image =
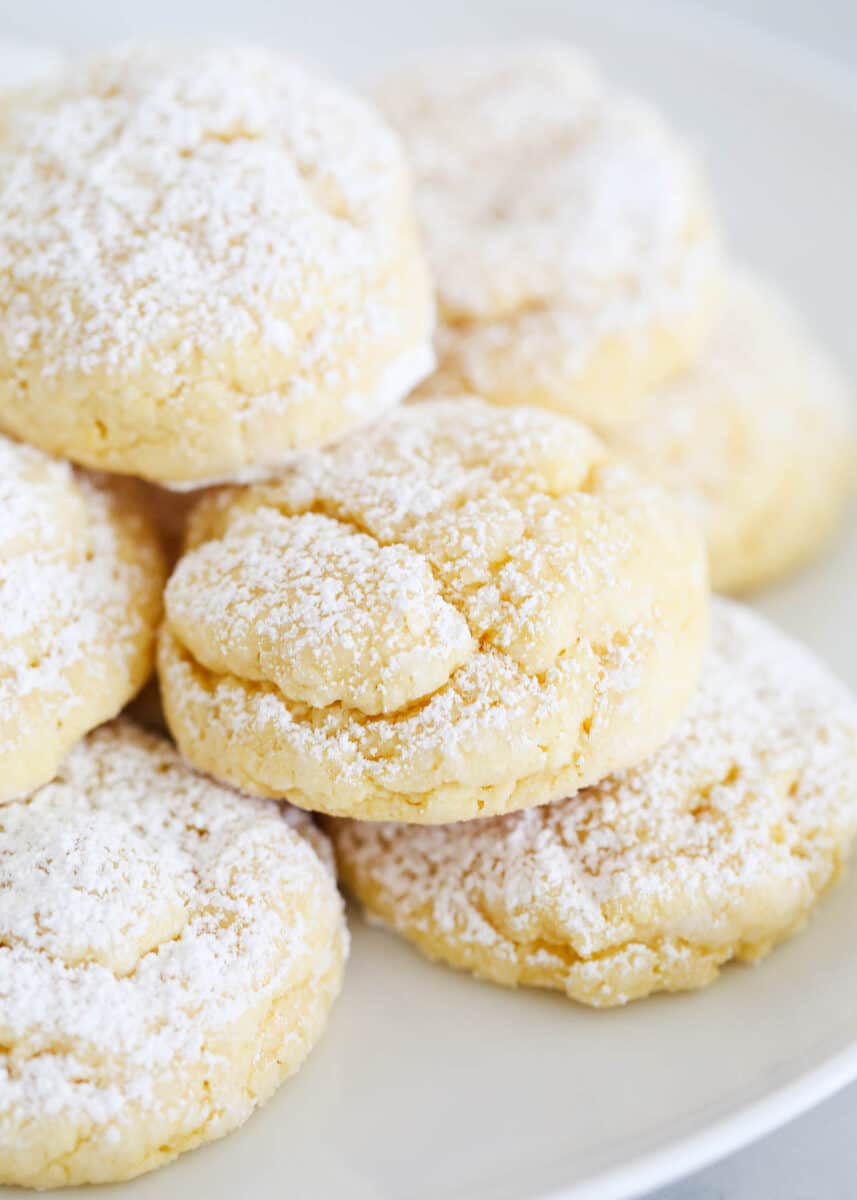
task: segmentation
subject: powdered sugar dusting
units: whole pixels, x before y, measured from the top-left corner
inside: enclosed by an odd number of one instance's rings
[[[388,79],[375,94],[382,109],[403,136],[415,170],[418,208],[446,322],[478,340],[471,348],[477,359],[490,357],[492,346],[515,338],[533,370],[549,369],[561,349],[564,373],[574,375],[599,337],[625,332],[697,306],[716,267],[716,244],[696,170],[682,145],[649,107],[609,89],[588,60],[567,46],[549,45],[431,54]]]
[[[677,496],[706,532],[716,588],[740,587],[783,569],[795,556],[814,550],[845,499],[855,463],[855,434],[848,387],[800,318],[774,288],[744,269],[732,266],[727,277],[724,311],[701,357],[691,368],[651,394],[630,426],[617,432],[613,445]]]
[[[669,501],[610,462],[598,441],[574,422],[532,410],[499,411],[471,397],[412,406],[328,449],[301,457],[271,485],[204,498],[190,522],[190,550],[169,584],[161,667],[170,726],[193,761],[255,790],[287,794],[306,806],[367,805],[384,792],[419,811],[444,803],[438,789],[460,790],[476,806],[488,802],[478,788],[495,789],[512,805],[516,782],[580,764],[587,773],[621,724],[636,747],[666,716],[636,711],[654,676],[666,690],[665,712],[671,713],[693,684],[704,619],[704,574],[700,541]],[[230,754],[216,753],[213,730],[230,724],[232,746],[266,744],[230,775]]]
[[[154,47],[120,50],[67,70],[59,81],[7,117],[2,145],[3,187],[0,196],[0,253],[9,266],[0,289],[0,345],[12,365],[38,352],[42,372],[126,372],[149,364],[164,375],[186,370],[197,351],[223,353],[251,338],[261,353],[290,363],[322,318],[338,312],[347,323],[361,298],[391,269],[401,249],[404,170],[396,140],[360,101],[290,61],[262,51],[217,49],[172,51]]]
[[[734,955],[753,957],[795,926],[835,875],[857,829],[857,702],[804,650],[748,611],[718,600],[699,692],[669,742],[641,765],[611,777],[566,801],[509,816],[431,829],[347,822],[335,826],[335,840],[346,878],[373,912],[435,953],[508,982],[545,983],[595,1003],[610,1003],[658,986],[676,985],[692,961],[702,962],[703,983],[719,963]]]
[[[39,1132],[58,1120],[97,1142],[112,1133],[146,1152],[147,1123],[166,1121],[179,1149],[201,1120],[222,1106],[215,1123],[230,1127],[253,1100],[217,1091],[217,1077],[229,1079],[228,1054],[243,1054],[240,1035],[232,1045],[228,1035],[244,1019],[328,970],[346,935],[333,878],[304,838],[295,836],[296,821],[271,804],[242,797],[190,771],[169,744],[121,723],[99,730],[72,752],[54,783],[3,809],[0,849],[0,1145],[37,1143],[30,1162],[64,1153],[62,1140],[43,1146]],[[210,1091],[188,1087],[193,1071],[210,1080]],[[299,1023],[287,1037],[302,1035]]]
[[[93,692],[104,691],[99,707],[121,704],[147,665],[159,609],[158,594],[163,571],[153,536],[138,528],[132,545],[130,528],[125,530],[125,544],[121,544],[119,501],[110,488],[33,449],[0,437],[0,753],[11,775],[10,759],[42,723],[74,726],[76,712],[93,704]]]
[[[371,538],[325,516],[313,514],[289,517],[267,508],[244,528],[239,525],[224,543],[208,543],[179,564],[170,585],[170,617],[172,628],[205,666],[259,680],[271,679],[285,695],[323,707],[340,700],[368,712],[393,710],[436,689],[469,655],[473,645],[465,619],[441,598],[427,563],[404,545],[380,546]]]

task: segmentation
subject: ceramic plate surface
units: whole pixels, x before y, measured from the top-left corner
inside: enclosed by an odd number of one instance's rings
[[[821,908],[807,931],[756,968],[728,968],[714,987],[700,994],[658,998],[617,1011],[592,1012],[549,994],[505,992],[425,962],[398,940],[354,921],[354,945],[345,988],[327,1036],[299,1075],[238,1133],[130,1186],[98,1189],[98,1200],[212,1200],[346,1197],[350,1200],[569,1200],[630,1197],[725,1154],[783,1122],[857,1076],[857,958],[854,927],[857,870]],[[72,46],[108,41],[131,32],[178,36],[222,29],[313,56],[358,83],[369,79],[401,55],[427,46],[555,34],[578,40],[596,53],[612,76],[658,100],[705,155],[732,248],[788,288],[857,381],[853,283],[857,276],[857,80],[821,61],[680,8],[638,5],[438,0],[418,5],[389,0],[265,4],[260,0],[177,4],[148,0],[146,5],[33,5],[51,17],[42,28]],[[857,688],[857,520],[822,563],[758,600],[759,608],[804,639]],[[0,52],[0,71],[7,80],[44,65],[38,55]]]

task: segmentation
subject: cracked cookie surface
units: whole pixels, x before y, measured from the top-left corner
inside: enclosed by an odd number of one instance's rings
[[[618,1004],[660,990],[680,990],[708,985],[729,959],[754,961],[796,930],[838,874],[857,829],[857,702],[809,653],[748,610],[722,600],[714,603],[711,640],[697,694],[671,739],[642,764],[615,775],[569,799],[526,812],[429,829],[348,821],[329,822],[343,880],[370,914],[415,943],[426,954],[501,984],[550,987],[597,1007]]]
[[[719,287],[720,253],[709,201],[699,171],[679,139],[648,106],[609,87],[588,58],[559,43],[429,54],[383,81],[374,98],[403,138],[414,169],[417,209],[438,291],[441,320],[437,343],[441,368],[453,389],[474,391],[499,404],[532,403],[574,415],[604,433],[628,421],[648,391],[694,358],[714,320]]]
[[[691,524],[664,495],[616,464],[597,438],[571,420],[533,409],[498,410],[471,396],[403,408],[382,423],[300,459],[271,484],[216,492],[202,499],[190,518],[187,547],[168,584],[159,658],[161,688],[170,729],[190,762],[253,793],[287,797],[300,806],[334,814],[433,823],[525,807],[558,797],[648,753],[666,737],[696,684],[706,628],[706,580],[702,542]]]
[[[73,750],[54,782],[3,809],[0,821],[0,1183],[47,1187],[127,1179],[237,1127],[296,1069],[319,1037],[341,982],[348,935],[326,840],[304,813],[238,794],[191,771],[169,743],[122,721],[99,730]]]
[[[101,722],[112,718],[142,686],[152,671],[156,628],[160,619],[166,570],[156,534],[145,516],[141,499],[132,485],[79,471],[38,451],[0,436],[0,803],[26,793],[49,780],[75,741]]]
[[[432,366],[433,297],[414,227],[408,167],[396,138],[364,101],[280,55],[251,49],[130,47],[66,67],[55,81],[21,95],[4,113],[0,138],[0,429],[87,466],[188,486],[267,472],[290,452],[372,419],[400,399]]]

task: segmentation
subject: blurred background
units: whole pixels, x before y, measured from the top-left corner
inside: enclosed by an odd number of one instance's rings
[[[0,19],[4,33],[30,37],[44,37],[48,28],[53,39],[67,48],[80,48],[122,37],[166,29],[197,33],[201,27],[211,30],[238,31],[257,36],[282,34],[284,20],[299,21],[310,44],[335,8],[337,12],[336,31],[341,42],[372,41],[380,32],[369,19],[375,5],[371,1],[338,5],[327,3],[303,4],[286,0],[193,0],[75,0],[0,0]],[[850,0],[676,0],[674,6],[690,11],[700,9],[771,30],[857,65],[857,6]],[[433,38],[437,5],[429,3],[399,4],[401,23],[411,29],[418,43]],[[534,27],[551,19],[559,9],[565,17],[577,8],[592,7],[576,4],[574,0],[535,0],[527,6]],[[623,22],[643,17],[652,0],[614,0],[601,6]],[[495,0],[496,19],[482,36],[500,37],[521,6]],[[458,6],[462,22],[466,21],[466,3]]]

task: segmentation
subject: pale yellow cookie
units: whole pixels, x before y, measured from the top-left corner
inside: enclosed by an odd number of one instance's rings
[[[796,314],[774,290],[745,271],[732,268],[724,292],[724,310],[709,343],[695,366],[649,397],[634,424],[615,435],[614,446],[675,495],[702,526],[707,540],[713,587],[721,591],[741,592],[778,576],[815,554],[830,536],[851,492],[857,459],[852,402],[844,382]]]
[[[54,783],[3,809],[0,855],[0,1183],[47,1187],[128,1179],[237,1128],[300,1065],[321,1034],[340,985],[348,937],[326,842],[305,816],[221,787],[186,767],[169,744],[121,721],[96,732],[72,752]]]
[[[710,983],[728,960],[755,961],[800,927],[817,901],[836,879],[857,830],[857,702],[808,652],[746,609],[718,600],[713,613],[713,635],[698,693],[670,741],[645,762],[569,799],[528,812],[429,829],[389,824],[331,822],[340,872],[370,914],[401,933],[428,955],[501,984],[549,987],[597,1007],[618,1004],[657,991],[696,988]]]
[[[672,501],[615,462],[596,437],[570,419],[529,408],[498,410],[476,398],[411,406],[323,451],[305,454],[271,485],[229,490],[204,498],[191,515],[187,550],[170,579],[158,662],[167,722],[184,754],[196,765],[255,794],[286,796],[302,807],[340,815],[431,823],[523,808],[557,798],[647,754],[667,736],[696,684],[707,624],[705,551],[697,531]]]
[[[649,107],[610,88],[587,59],[568,46],[550,44],[432,54],[387,79],[376,92],[379,105],[402,135],[414,168],[418,211],[438,289],[441,318],[438,346],[442,369],[457,390],[474,390],[497,404],[533,403],[580,417],[603,432],[627,423],[645,394],[695,357],[714,318],[719,278],[719,249],[707,195],[696,167],[682,143]]]
[[[155,531],[149,524],[134,488],[126,482],[88,476],[34,449],[0,437],[0,803],[28,792],[51,779],[71,746],[90,729],[114,716],[142,686],[152,670],[156,626],[160,620],[166,569]]]
[[[278,54],[257,50],[125,48],[66,69],[56,82],[32,93],[4,115],[0,139],[0,428],[80,463],[178,485],[265,474],[293,451],[371,419],[400,399],[432,366],[433,297],[413,226],[410,175],[397,139],[364,101]]]

